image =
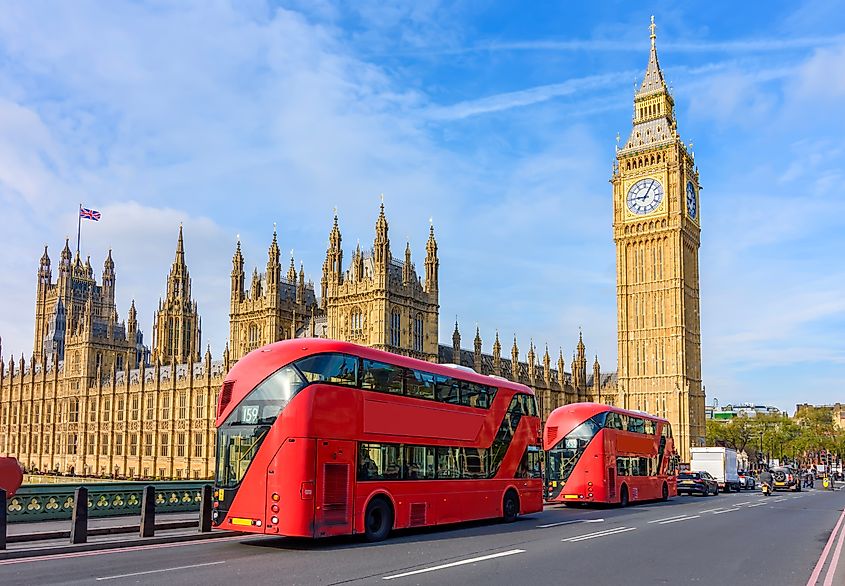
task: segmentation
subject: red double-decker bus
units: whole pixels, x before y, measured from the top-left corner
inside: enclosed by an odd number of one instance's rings
[[[212,524],[221,529],[286,536],[317,537],[359,533],[373,541],[385,538],[392,529],[500,517],[510,521],[520,514],[540,511],[543,505],[541,427],[534,395],[528,387],[501,379],[479,375],[470,369],[435,364],[347,343],[320,339],[296,339],[271,344],[247,354],[229,372],[221,390],[217,412],[217,449]]]
[[[544,445],[546,452],[546,501],[569,503],[615,503],[625,506],[630,502],[659,499],[665,500],[677,494],[676,477],[677,460],[669,421],[642,412],[630,411],[596,403],[574,403],[553,410],[546,422],[544,434]]]

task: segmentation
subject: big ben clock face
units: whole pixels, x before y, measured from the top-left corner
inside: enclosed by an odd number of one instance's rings
[[[627,196],[627,205],[630,211],[635,214],[642,215],[647,214],[655,210],[661,204],[664,194],[662,184],[656,179],[650,178],[646,178],[638,181],[630,187]]]
[[[697,215],[697,196],[694,185],[688,181],[686,191],[686,201],[688,213],[691,218],[695,219]]]

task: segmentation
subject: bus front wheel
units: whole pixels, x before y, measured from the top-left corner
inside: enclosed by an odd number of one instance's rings
[[[665,483],[663,483],[661,496],[661,500],[665,502],[666,501],[667,501],[669,496],[668,485]]]
[[[384,498],[376,497],[370,501],[365,511],[364,528],[364,536],[367,542],[375,542],[384,540],[392,530],[394,513],[391,506]]]
[[[503,501],[503,520],[508,523],[515,521],[519,512],[519,502],[518,497],[515,491],[510,490],[506,492]]]
[[[620,497],[619,506],[623,508],[628,506],[629,502],[628,490],[627,486],[623,485],[620,492]]]

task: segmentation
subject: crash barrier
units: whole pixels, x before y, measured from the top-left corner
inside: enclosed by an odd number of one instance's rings
[[[154,537],[156,528],[155,517],[157,512],[198,511],[198,520],[194,523],[200,533],[211,532],[212,490],[208,484],[170,482],[156,485],[134,486],[119,493],[112,491],[95,493],[91,485],[73,488],[72,494],[65,499],[60,508],[65,509],[64,505],[69,504],[70,509],[59,517],[53,516],[36,519],[37,511],[30,510],[16,519],[12,513],[20,513],[21,498],[32,499],[32,495],[7,498],[5,490],[0,489],[0,550],[6,549],[7,537],[7,523],[23,519],[28,521],[41,520],[71,519],[70,532],[59,532],[73,544],[86,543],[89,534],[88,517],[102,517],[133,514],[140,514],[140,524],[134,528],[139,531],[140,537]],[[102,503],[104,498],[124,501],[110,508]],[[54,495],[47,495],[47,503],[58,503]],[[28,541],[27,536],[17,536],[16,541]],[[169,524],[183,526],[184,522]],[[127,528],[117,528],[119,532]],[[98,529],[97,534],[104,533]],[[54,507],[51,514],[56,512]]]
[[[28,486],[21,487],[13,497],[7,498],[7,506],[8,522],[15,523],[71,519],[74,505],[76,499],[75,494],[78,484],[63,484]],[[142,492],[149,482],[131,482],[86,484],[88,504],[88,514],[91,518],[140,514],[141,508]],[[176,512],[189,512],[199,510],[204,482],[200,481],[161,481],[154,484],[154,501],[156,510],[161,513]]]

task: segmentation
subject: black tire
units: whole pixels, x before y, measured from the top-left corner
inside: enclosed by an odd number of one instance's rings
[[[620,492],[620,500],[619,504],[620,508],[624,508],[628,506],[629,500],[628,489],[626,485],[623,485]]]
[[[504,522],[509,523],[514,522],[517,518],[519,514],[519,500],[515,491],[511,489],[506,492],[503,499],[502,517]]]
[[[667,501],[669,497],[668,485],[664,482],[662,488],[661,497],[661,501]]]
[[[714,490],[714,496],[718,496],[719,494],[719,489],[717,485]]]
[[[394,513],[391,505],[384,497],[375,497],[368,504],[365,512],[364,525],[364,537],[367,542],[375,542],[384,540],[389,534],[393,527]]]

